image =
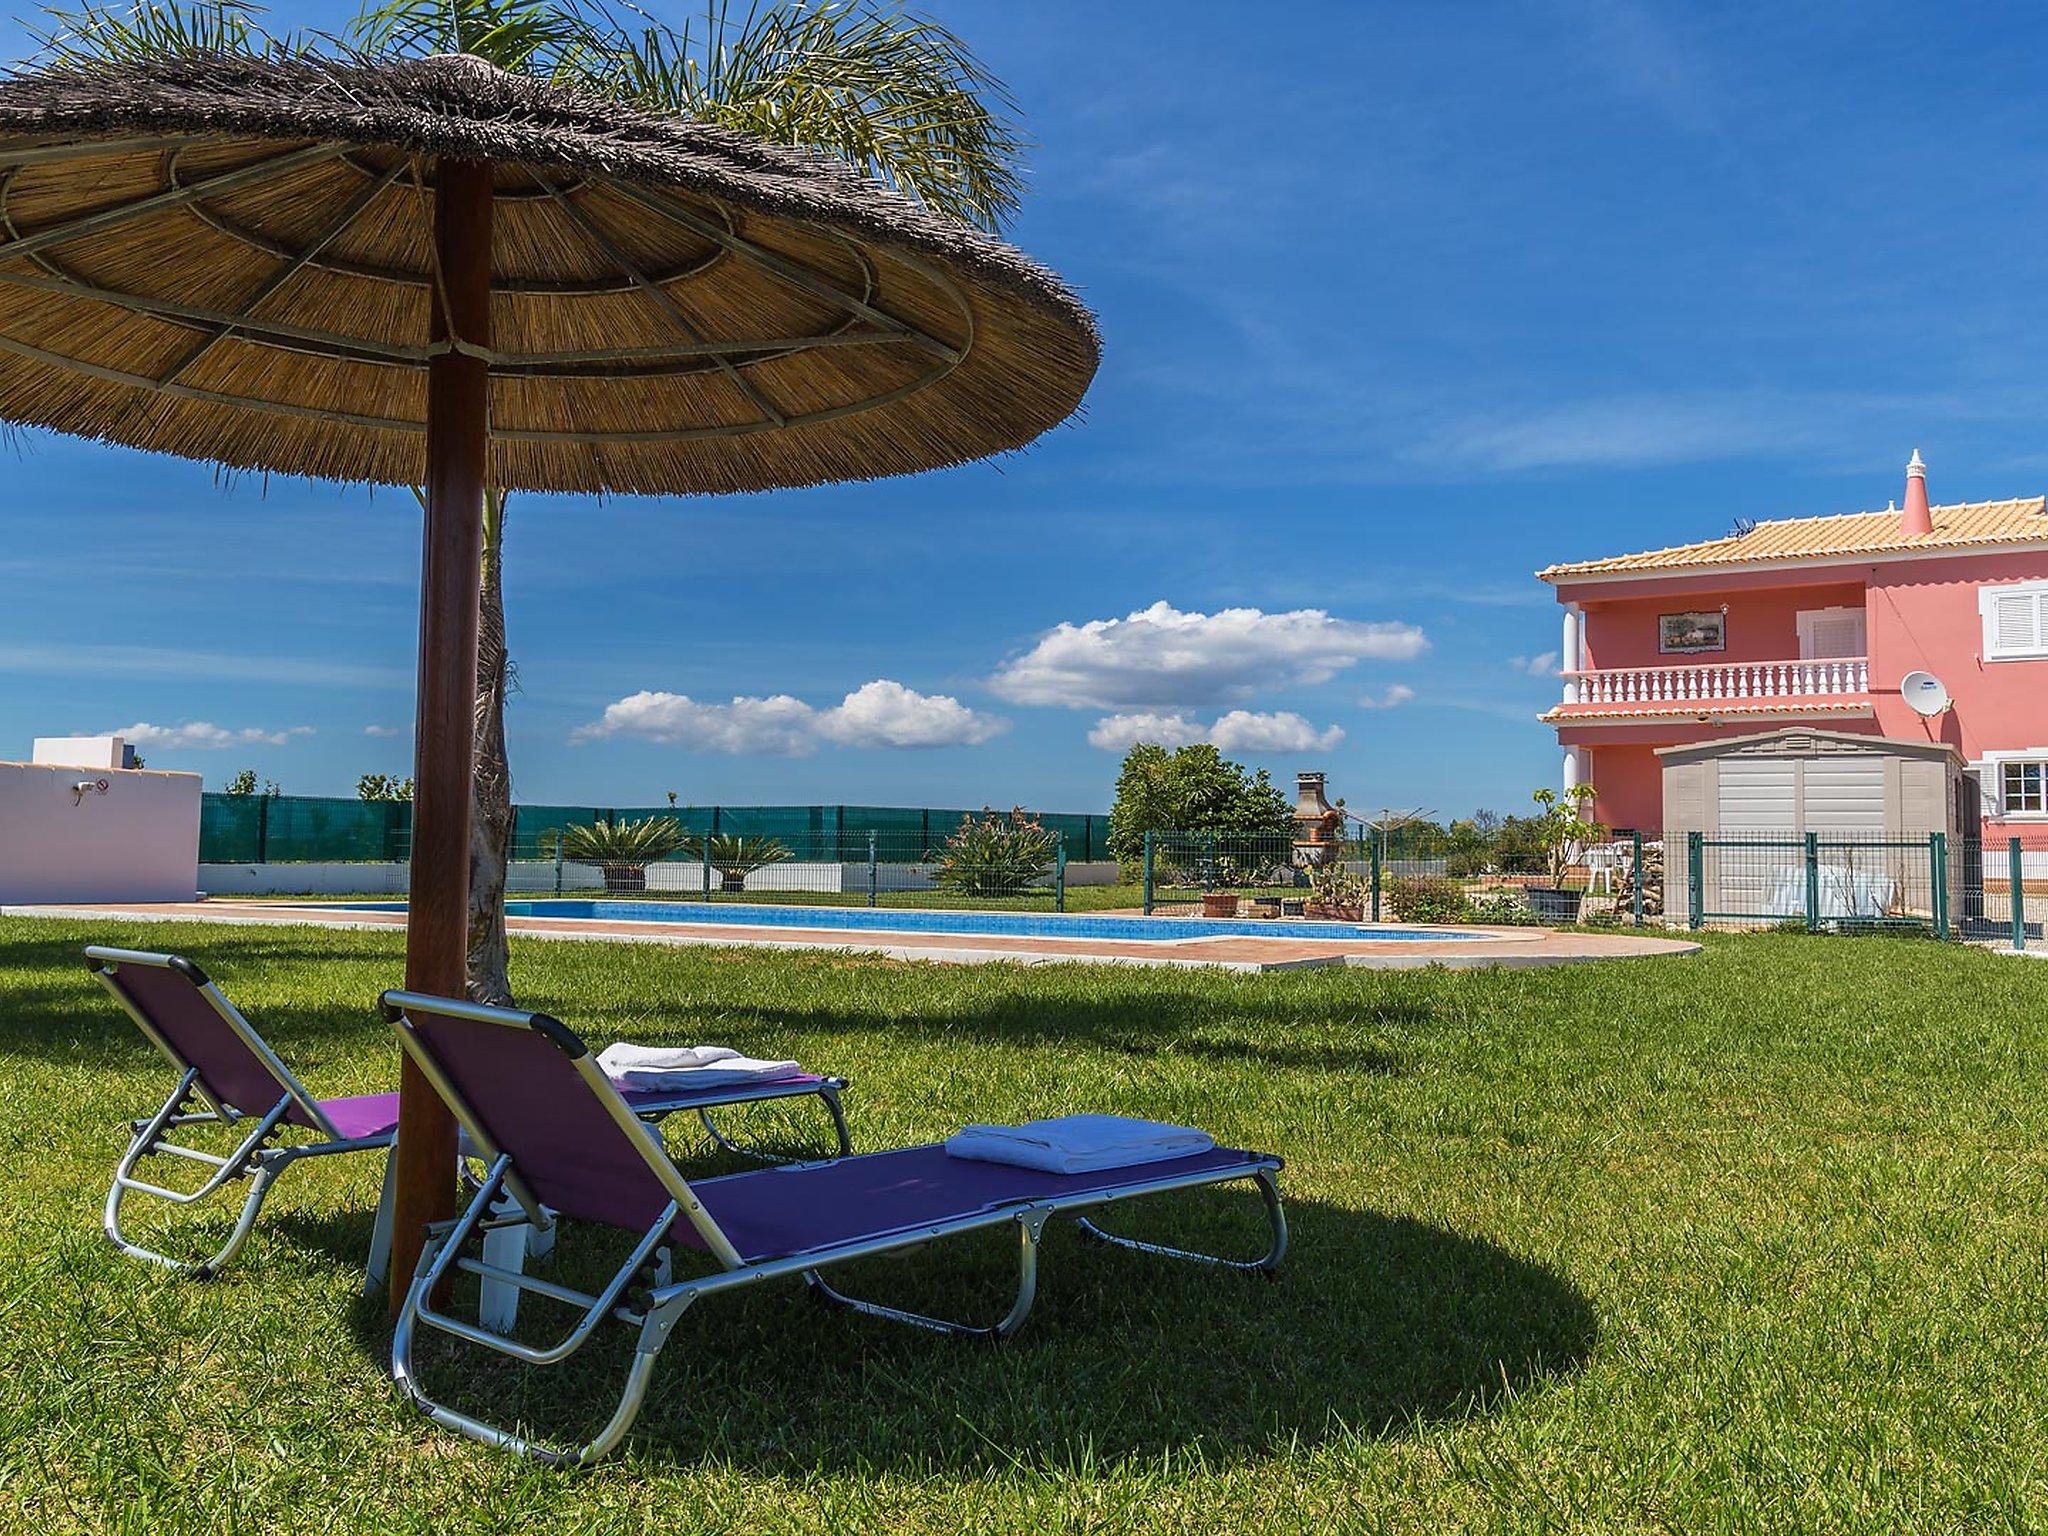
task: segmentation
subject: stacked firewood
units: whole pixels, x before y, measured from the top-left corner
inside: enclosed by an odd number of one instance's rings
[[[1642,911],[1645,918],[1660,917],[1664,911],[1664,851],[1661,845],[1646,843],[1642,849],[1641,878],[1643,882]],[[1617,911],[1626,918],[1634,913],[1635,885],[1638,875],[1635,859],[1625,850],[1615,883]]]

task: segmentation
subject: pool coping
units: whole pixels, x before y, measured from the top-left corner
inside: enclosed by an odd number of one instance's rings
[[[1335,967],[1396,970],[1423,969],[1536,968],[1593,961],[1697,953],[1699,944],[1669,937],[1513,928],[1468,928],[1445,940],[1275,939],[1221,935],[1169,940],[1029,937],[979,934],[945,935],[802,927],[690,925],[609,919],[510,917],[507,931],[524,938],[819,951],[955,964],[1007,963],[1026,964],[1093,963],[1176,969],[1214,969],[1251,974]],[[297,925],[356,931],[403,927],[403,911],[351,909],[328,904],[212,900],[186,903],[74,903],[46,906],[0,905],[3,916],[147,922],[185,921],[257,926]]]

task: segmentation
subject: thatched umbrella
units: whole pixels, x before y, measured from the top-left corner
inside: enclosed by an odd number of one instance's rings
[[[863,479],[950,465],[1021,446],[1074,411],[1098,361],[1091,317],[1056,277],[984,233],[929,213],[831,161],[509,74],[466,55],[384,63],[200,56],[24,74],[0,85],[0,419],[248,469],[426,487],[407,987],[459,996],[463,986],[482,489],[580,492],[735,492]],[[453,1126],[409,1064],[404,1068],[394,1294],[402,1292],[425,1222],[452,1212]]]

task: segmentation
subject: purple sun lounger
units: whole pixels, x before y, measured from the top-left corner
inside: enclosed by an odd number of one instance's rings
[[[1074,1214],[1086,1234],[1130,1249],[1272,1275],[1288,1240],[1277,1186],[1278,1156],[1221,1148],[1170,1160],[1070,1176],[953,1158],[936,1145],[765,1168],[705,1180],[686,1180],[572,1031],[547,1016],[392,990],[381,1000],[405,1050],[450,1107],[488,1169],[460,1217],[433,1226],[397,1320],[391,1363],[395,1380],[429,1419],[476,1439],[556,1464],[586,1464],[606,1455],[629,1430],[645,1398],[655,1361],[685,1312],[702,1297],[770,1280],[802,1278],[818,1298],[865,1314],[954,1334],[1003,1339],[1022,1325],[1035,1299],[1038,1244],[1048,1218]],[[575,1447],[547,1444],[441,1404],[426,1393],[413,1362],[414,1339],[423,1326],[536,1367],[554,1366],[574,1355],[608,1319],[632,1329],[638,1340],[617,1406],[595,1437]],[[994,1326],[976,1327],[848,1298],[822,1278],[834,1266],[976,1231],[1007,1227],[1018,1235],[1020,1276],[1014,1304]],[[1243,1180],[1257,1183],[1272,1229],[1269,1250],[1255,1261],[1237,1261],[1112,1235],[1079,1214],[1120,1200]],[[558,1217],[623,1230],[636,1238],[624,1262],[594,1294],[512,1271],[464,1253],[474,1238],[508,1224],[552,1228]],[[529,1345],[444,1311],[444,1282],[457,1272],[539,1293],[572,1309],[576,1319],[552,1345]],[[671,1248],[696,1249],[705,1274],[674,1280]]]
[[[180,956],[93,946],[84,951],[93,973],[180,1075],[169,1097],[153,1116],[130,1122],[131,1140],[116,1170],[104,1209],[104,1231],[116,1248],[134,1257],[207,1279],[236,1256],[247,1240],[271,1185],[294,1161],[354,1151],[389,1151],[396,1133],[397,1093],[314,1099],[248,1020],[194,963]],[[127,1197],[140,1194],[181,1206],[202,1204],[244,1178],[249,1185],[239,1218],[226,1241],[212,1256],[198,1263],[157,1253],[122,1234],[120,1216]],[[653,1122],[676,1112],[696,1111],[713,1144],[742,1153],[715,1124],[710,1110],[772,1098],[818,1095],[830,1116],[841,1156],[851,1150],[839,1094],[845,1079],[804,1074],[768,1082],[691,1090],[625,1089],[621,1097],[634,1114]],[[136,1176],[138,1165],[156,1155],[190,1160],[213,1170],[196,1188],[178,1191]],[[225,1155],[182,1145],[171,1138],[181,1126],[224,1125],[247,1132]],[[371,1282],[381,1279],[389,1254],[390,1186],[388,1168],[369,1260]]]

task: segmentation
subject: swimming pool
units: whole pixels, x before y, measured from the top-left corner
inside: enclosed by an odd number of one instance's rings
[[[623,922],[868,932],[970,935],[1160,943],[1219,938],[1256,938],[1365,941],[1473,941],[1493,937],[1482,933],[1385,927],[1325,921],[1245,920],[915,909],[688,902],[544,899],[507,901],[507,916]],[[335,903],[325,910],[405,911],[404,902]]]

